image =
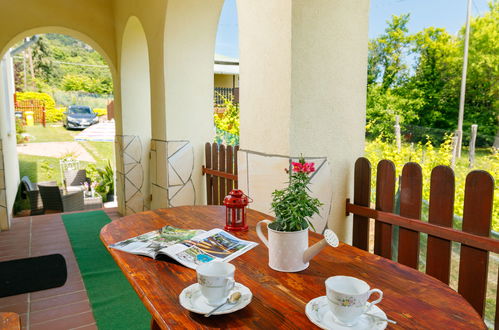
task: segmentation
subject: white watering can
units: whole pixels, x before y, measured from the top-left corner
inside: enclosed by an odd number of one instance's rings
[[[339,246],[339,240],[336,234],[330,229],[325,230],[323,239],[312,246],[308,247],[308,228],[300,231],[288,232],[278,231],[268,228],[268,240],[263,233],[261,229],[262,224],[268,224],[273,223],[269,220],[262,220],[256,224],[256,232],[261,241],[266,245],[269,250],[269,266],[274,270],[286,272],[297,272],[307,268],[310,260],[320,252],[325,246],[329,245],[335,247]]]

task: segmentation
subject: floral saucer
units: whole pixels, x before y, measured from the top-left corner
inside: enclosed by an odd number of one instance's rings
[[[198,283],[194,283],[183,290],[179,296],[180,304],[186,309],[195,313],[205,314],[211,311],[214,307],[207,304],[207,303],[201,292],[200,287]],[[214,315],[218,315],[231,313],[239,310],[247,306],[252,301],[252,294],[249,288],[237,282],[236,282],[232,290],[229,295],[236,291],[241,292],[241,297],[235,305],[226,304],[212,314]]]
[[[310,300],[306,306],[306,314],[310,321],[322,329],[341,330],[347,329],[350,330],[361,330],[366,329],[381,330],[387,328],[387,322],[374,317],[367,314],[363,314],[360,316],[357,324],[353,326],[347,326],[337,323],[329,307],[326,295]],[[375,304],[368,313],[370,314],[378,316],[382,318],[386,318],[386,314]]]

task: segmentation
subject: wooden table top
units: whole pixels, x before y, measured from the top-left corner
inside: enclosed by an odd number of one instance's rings
[[[384,293],[383,299],[378,305],[397,325],[389,324],[388,328],[433,329],[439,328],[456,329],[481,329],[486,328],[481,318],[465,299],[445,284],[416,270],[345,244],[335,248],[328,246],[317,256],[310,261],[310,265],[306,270],[296,273],[284,273],[272,270],[268,265],[268,250],[256,237],[255,226],[258,221],[270,217],[256,211],[248,210],[247,216],[249,232],[232,233],[242,239],[258,242],[258,246],[230,262],[236,266],[235,279],[252,290],[253,300],[247,307],[231,314],[207,317],[185,310],[179,303],[179,295],[184,288],[196,282],[196,271],[173,262],[159,261],[112,249],[109,251],[138,294],[160,328],[251,328],[255,329],[284,328],[315,328],[305,314],[305,306],[311,299],[325,295],[325,281],[329,276],[340,275],[352,276],[365,280],[371,287],[381,289]],[[202,229],[223,228],[225,221],[225,208],[218,206],[187,206],[143,212],[122,218],[107,225],[101,230],[101,240],[107,245],[154,230],[166,225],[189,229]],[[310,232],[310,246],[322,237]]]

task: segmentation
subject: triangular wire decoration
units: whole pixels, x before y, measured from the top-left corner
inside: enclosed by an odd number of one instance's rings
[[[169,158],[179,151],[179,150],[183,148],[189,144],[189,141],[170,141],[172,142],[168,142],[168,158]]]
[[[182,148],[180,148],[168,158],[168,163],[172,166],[172,170],[178,175],[182,182],[186,183],[190,179],[192,175],[194,164],[194,149],[191,143],[187,142]]]
[[[169,172],[168,173],[168,183],[169,187],[171,186],[175,186],[184,185],[185,183],[180,177],[175,170],[171,164],[169,164],[168,167]]]
[[[175,195],[170,198],[169,203],[171,207],[173,207],[185,205],[195,205],[195,198],[196,192],[192,180],[189,181],[189,182],[185,184],[182,188],[175,193]]]
[[[168,200],[170,206],[187,205],[194,205],[196,200],[196,194],[193,182],[192,181],[192,175],[194,168],[194,149],[190,141],[180,140],[182,141],[167,141],[168,145],[168,158],[167,162],[168,174]]]
[[[124,145],[123,149],[124,157],[124,163],[126,164],[134,162],[139,163],[137,162],[141,162],[142,154],[142,146],[141,141],[139,136],[130,136],[126,135],[128,136],[124,136]],[[126,159],[125,157],[126,154]]]

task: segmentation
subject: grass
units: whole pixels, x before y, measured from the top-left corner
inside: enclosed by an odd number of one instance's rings
[[[107,163],[108,160],[110,160],[113,168],[115,168],[114,146],[114,142],[102,142],[86,141],[82,141],[84,142],[79,142],[90,154],[96,161],[97,167],[104,167]]]
[[[52,126],[48,123],[46,127],[40,125],[30,126],[25,126],[26,133],[30,135],[28,143],[51,142],[59,142],[74,141],[74,137],[82,131],[70,131],[61,126]]]
[[[19,161],[20,173],[20,177],[28,176],[32,182],[55,181],[60,185],[62,185],[62,181],[60,167],[58,158],[50,157],[36,156],[20,154],[18,156]],[[90,163],[87,162],[80,162],[80,166],[84,168],[84,167]]]

